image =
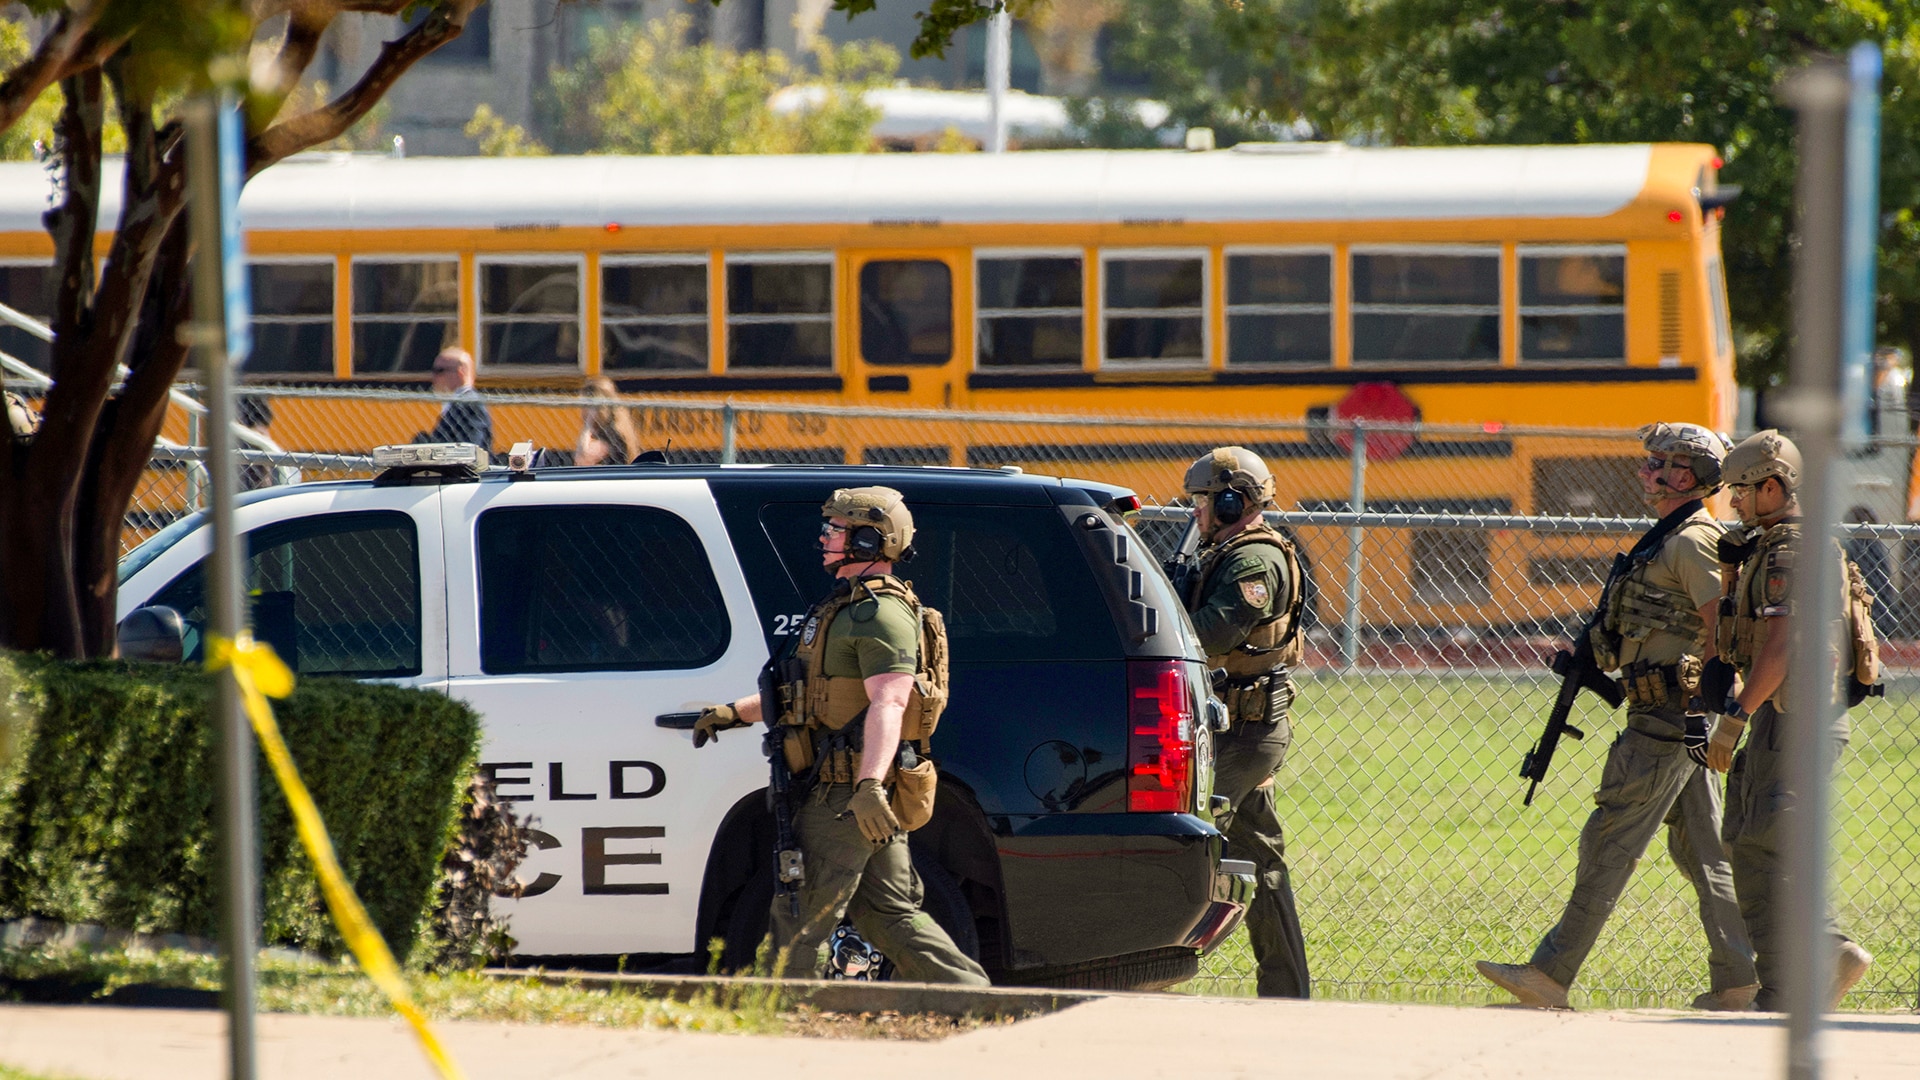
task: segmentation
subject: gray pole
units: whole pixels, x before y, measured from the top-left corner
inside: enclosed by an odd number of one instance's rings
[[[737,436],[737,412],[731,404],[722,404],[721,413],[722,441],[721,445],[719,463],[723,465],[735,464],[737,452],[736,444]]]
[[[987,152],[1004,153],[1007,143],[1007,118],[1005,114],[1005,99],[1010,85],[1011,14],[1003,7],[989,16],[987,27],[986,86],[989,108]]]
[[[1790,78],[1783,90],[1784,101],[1797,111],[1797,233],[1800,242],[1793,275],[1794,352],[1791,358],[1789,410],[1805,471],[1798,493],[1803,521],[1801,571],[1792,578],[1794,601],[1789,625],[1795,641],[1789,663],[1790,696],[1785,727],[1788,783],[1798,797],[1784,816],[1784,907],[1774,937],[1781,950],[1784,1004],[1788,1013],[1787,1076],[1790,1080],[1815,1080],[1822,1070],[1821,1021],[1834,970],[1834,943],[1828,935],[1826,897],[1829,785],[1835,713],[1832,661],[1842,643],[1835,637],[1841,617],[1839,567],[1831,555],[1838,501],[1833,475],[1840,424],[1846,113],[1849,90],[1845,67],[1828,59],[1816,62]]]
[[[185,112],[188,137],[189,207],[193,244],[193,320],[189,334],[208,407],[206,430],[213,548],[207,571],[211,632],[232,641],[244,625],[241,598],[239,538],[235,532],[234,501],[237,480],[233,442],[234,411],[226,343],[216,96],[207,93],[189,100]],[[220,737],[220,829],[223,878],[221,929],[229,1026],[229,1075],[235,1080],[251,1080],[256,1075],[254,1054],[256,885],[253,744],[234,677],[224,672],[216,677],[215,718]]]
[[[1360,651],[1361,585],[1363,528],[1357,524],[1349,528],[1349,548],[1347,561],[1345,614],[1342,631],[1342,655],[1344,666],[1350,669],[1357,666]],[[1352,426],[1352,443],[1349,511],[1358,514],[1365,511],[1365,478],[1368,459],[1365,423],[1356,420]]]

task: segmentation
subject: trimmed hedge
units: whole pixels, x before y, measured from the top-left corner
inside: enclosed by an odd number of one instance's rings
[[[218,921],[217,738],[211,720],[212,678],[194,667],[113,661],[57,662],[42,656],[0,656],[0,711],[16,715],[13,761],[0,761],[0,919],[34,916],[139,931],[215,935]],[[302,679],[292,697],[272,704],[290,751],[325,820],[343,869],[396,956],[407,956],[432,905],[438,865],[451,839],[478,750],[479,719],[467,705],[431,692],[323,678]],[[342,950],[285,801],[263,760],[256,760],[263,942],[339,955]]]

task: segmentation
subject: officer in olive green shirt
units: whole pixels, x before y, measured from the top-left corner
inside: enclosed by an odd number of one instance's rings
[[[1221,447],[1192,463],[1184,484],[1194,502],[1196,526],[1203,544],[1185,601],[1211,668],[1225,671],[1222,693],[1233,725],[1216,743],[1214,790],[1231,804],[1221,823],[1229,858],[1250,861],[1256,868],[1257,890],[1245,917],[1257,967],[1257,992],[1262,996],[1309,997],[1311,987],[1304,942],[1287,864],[1282,826],[1277,817],[1273,785],[1292,739],[1288,712],[1294,695],[1289,673],[1305,656],[1299,633],[1302,586],[1301,568],[1290,540],[1266,525],[1261,511],[1272,505],[1274,486],[1271,474],[1259,456],[1241,447]]]
[[[795,768],[794,829],[805,865],[797,906],[777,894],[771,911],[773,940],[785,973],[815,978],[825,966],[820,947],[845,917],[864,939],[889,957],[905,980],[987,986],[987,975],[921,907],[924,891],[909,854],[907,834],[892,809],[888,781],[896,778],[904,721],[917,704],[916,674],[921,674],[920,623],[910,587],[893,576],[894,563],[909,551],[913,521],[899,493],[887,487],[839,489],[823,507],[822,564],[838,578],[834,593],[810,610],[795,647],[808,677],[782,688],[782,701],[802,714],[789,719],[789,764]],[[704,711],[696,725],[696,747],[716,732],[761,720],[760,699],[756,696]]]
[[[1713,656],[1712,636],[1721,590],[1717,543],[1724,531],[1701,502],[1718,490],[1728,443],[1719,434],[1698,425],[1660,423],[1640,429],[1648,456],[1637,473],[1641,496],[1661,518],[1631,549],[1627,569],[1610,580],[1591,639],[1596,666],[1620,671],[1629,704],[1627,724],[1608,753],[1593,811],[1581,831],[1573,889],[1558,923],[1540,941],[1527,965],[1478,961],[1481,974],[1532,1007],[1569,1008],[1567,994],[1639,861],[1662,824],[1667,824],[1669,853],[1693,886],[1709,948],[1710,988],[1692,1001],[1696,1008],[1729,1012],[1749,1009],[1759,988],[1751,947],[1732,887],[1732,872],[1720,839],[1720,795],[1696,754],[1705,755],[1705,713],[1692,708],[1705,658]]]

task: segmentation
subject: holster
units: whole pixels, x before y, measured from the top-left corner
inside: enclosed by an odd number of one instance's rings
[[[1685,711],[1699,690],[1701,662],[1698,658],[1687,656],[1670,665],[1637,661],[1621,667],[1621,680],[1630,706]]]
[[[1257,676],[1221,680],[1219,691],[1232,723],[1275,724],[1286,714],[1295,696],[1288,669],[1280,668]]]

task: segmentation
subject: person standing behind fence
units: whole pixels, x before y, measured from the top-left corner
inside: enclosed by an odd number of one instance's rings
[[[574,463],[578,465],[628,464],[638,449],[638,433],[628,409],[618,405],[595,403],[583,409],[583,426],[576,444]],[[585,397],[603,399],[617,397],[617,389],[611,379],[597,377],[588,381],[584,388]]]
[[[1228,445],[1196,460],[1185,474],[1184,487],[1192,498],[1201,547],[1184,601],[1211,667],[1225,670],[1224,696],[1233,726],[1216,743],[1214,790],[1231,803],[1221,823],[1227,843],[1226,858],[1252,861],[1257,869],[1257,890],[1246,917],[1257,968],[1257,991],[1261,996],[1306,998],[1311,988],[1304,941],[1285,856],[1283,830],[1277,815],[1274,782],[1291,742],[1289,710],[1295,695],[1289,671],[1305,657],[1299,629],[1305,584],[1292,541],[1266,524],[1262,512],[1273,504],[1274,481],[1265,463],[1250,450]]]
[[[432,366],[432,389],[437,395],[453,395],[454,400],[444,401],[437,424],[429,431],[416,434],[412,441],[416,443],[470,443],[492,452],[492,423],[489,410],[475,387],[474,360],[463,348],[449,347],[436,356]]]
[[[1750,528],[1751,546],[1729,551],[1729,562],[1738,559],[1738,571],[1719,625],[1719,648],[1740,675],[1737,692],[1723,695],[1706,754],[1709,768],[1729,773],[1724,831],[1740,908],[1755,944],[1761,989],[1755,1007],[1775,1010],[1781,985],[1779,907],[1782,811],[1794,803],[1783,753],[1789,742],[1786,688],[1794,575],[1801,550],[1797,491],[1803,468],[1798,447],[1776,431],[1766,430],[1747,438],[1727,457],[1726,470],[1736,512]],[[1857,570],[1835,547],[1848,593],[1843,597],[1851,655],[1837,672],[1836,698],[1846,685],[1845,705],[1855,705],[1878,681],[1878,653],[1867,608],[1871,604]],[[1841,931],[1829,912],[1825,921],[1839,944],[1827,1008],[1834,1008],[1871,965],[1871,955]],[[1836,744],[1835,761],[1849,739],[1845,709],[1836,709],[1831,737]],[[1734,751],[1750,721],[1753,729],[1744,748]]]
[[[1592,812],[1581,832],[1573,890],[1559,922],[1544,935],[1527,965],[1478,961],[1478,972],[1532,1007],[1569,1008],[1568,992],[1641,857],[1664,821],[1671,857],[1692,882],[1709,948],[1710,988],[1692,1002],[1697,1009],[1735,1011],[1749,1009],[1760,986],[1720,837],[1722,810],[1716,786],[1701,766],[1706,744],[1705,712],[1692,706],[1705,668],[1725,670],[1714,649],[1721,585],[1717,551],[1724,531],[1702,504],[1719,488],[1728,441],[1699,425],[1658,423],[1640,429],[1647,456],[1638,471],[1639,493],[1660,518],[1629,551],[1626,567],[1611,578],[1591,637],[1596,665],[1605,670],[1620,669],[1629,705],[1627,725],[1610,748]]]

